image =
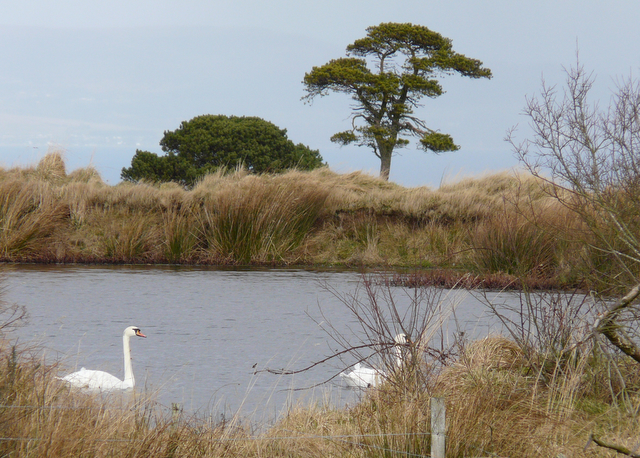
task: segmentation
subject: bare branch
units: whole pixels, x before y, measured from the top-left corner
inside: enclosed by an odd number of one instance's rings
[[[601,447],[610,449],[628,456],[632,458],[640,458],[640,454],[635,453],[635,452],[628,449],[626,447],[614,444],[608,443],[592,435],[591,435],[590,439],[599,446]]]
[[[605,312],[601,316],[595,327],[597,331],[603,334],[610,342],[624,353],[640,363],[640,348],[630,339],[624,333],[618,332],[621,326],[615,321],[622,311],[632,305],[632,304],[640,294],[640,284],[637,284],[629,293],[614,304]]]
[[[276,375],[292,375],[304,372],[338,357],[366,348],[370,348],[378,346],[380,344],[363,344],[365,345],[356,346],[345,349],[325,358],[315,362],[308,366],[297,370],[279,369],[275,369],[267,368],[255,371],[254,375],[264,372],[270,373]],[[389,343],[384,345],[384,350],[393,347],[396,343]],[[364,361],[369,358],[361,358],[355,363],[359,363]],[[379,353],[383,350],[377,350],[376,353]]]

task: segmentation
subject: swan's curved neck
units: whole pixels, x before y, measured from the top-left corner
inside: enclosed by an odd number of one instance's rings
[[[403,363],[403,354],[402,349],[399,345],[395,345],[393,349],[394,355],[395,353],[396,364],[398,368],[402,367]]]
[[[123,338],[124,367],[124,384],[130,384],[132,388],[135,384],[135,381],[133,373],[131,352],[130,347],[130,336],[124,333]]]

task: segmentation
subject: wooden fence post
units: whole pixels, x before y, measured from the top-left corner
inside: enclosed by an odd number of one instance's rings
[[[182,409],[179,403],[173,403],[172,401],[171,405],[172,419],[172,426],[176,427],[179,422],[182,413]]]
[[[431,400],[431,458],[445,458],[446,438],[445,415],[446,417],[445,405],[444,398],[438,398],[432,397]]]

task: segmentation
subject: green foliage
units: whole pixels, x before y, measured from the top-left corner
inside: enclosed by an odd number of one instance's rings
[[[381,177],[388,179],[393,148],[405,146],[408,142],[402,135],[420,137],[420,147],[433,152],[455,151],[459,148],[450,136],[438,133],[426,127],[422,121],[413,115],[413,109],[423,97],[435,98],[445,92],[433,75],[454,73],[473,78],[488,78],[492,77],[490,69],[482,67],[482,62],[454,52],[450,40],[425,27],[408,23],[384,23],[367,29],[368,35],[347,46],[347,57],[332,60],[306,74],[303,81],[307,95],[303,98],[308,100],[334,92],[348,93],[356,102],[352,111],[353,130],[333,135],[332,141],[345,145],[356,142],[361,146],[370,147],[381,160]],[[375,71],[368,68],[370,62]]]
[[[313,150],[302,144],[295,144],[287,138],[286,130],[258,117],[242,117],[218,115],[203,115],[181,123],[180,127],[174,131],[166,131],[160,143],[165,156],[161,156],[145,151],[137,151],[130,168],[123,168],[121,176],[125,181],[174,181],[187,185],[191,185],[204,175],[223,167],[234,168],[242,165],[254,173],[279,172],[292,168],[310,170],[323,165],[322,158],[317,150]]]
[[[421,145],[425,150],[429,150],[435,152],[439,152],[454,151],[459,149],[459,146],[454,144],[453,140],[451,136],[447,134],[443,134],[436,132],[432,132],[424,135],[420,140]]]
[[[137,150],[133,158],[131,168],[122,168],[121,178],[126,181],[135,182],[143,180],[154,182],[164,182],[173,181],[185,184],[191,184],[204,175],[209,168],[207,167],[198,168],[187,160],[171,152],[165,156],[159,156],[152,152]]]
[[[346,131],[344,132],[336,133],[331,137],[331,141],[340,144],[344,146],[357,141],[359,137],[352,131]]]

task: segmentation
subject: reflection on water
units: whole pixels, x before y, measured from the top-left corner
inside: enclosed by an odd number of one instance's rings
[[[335,345],[322,327],[323,319],[329,319],[338,332],[357,333],[358,324],[346,307],[325,285],[340,294],[354,293],[362,275],[352,271],[273,270],[264,269],[242,270],[161,267],[44,266],[18,266],[5,275],[5,301],[25,305],[29,314],[28,325],[15,332],[20,343],[38,341],[48,358],[61,358],[69,372],[83,367],[104,370],[118,377],[123,378],[122,330],[129,325],[139,326],[148,338],[132,340],[133,365],[137,384],[155,392],[160,403],[168,407],[173,401],[182,404],[186,410],[229,415],[240,409],[245,414],[257,413],[265,419],[274,418],[288,403],[304,398],[324,396],[327,392],[336,405],[352,402],[357,393],[345,390],[339,378],[331,379],[345,367],[345,362],[334,360],[294,376],[277,376],[255,370],[267,368],[298,369],[335,353]],[[490,331],[480,318],[484,309],[471,297],[466,297],[456,310],[457,324],[477,335],[485,335]],[[320,384],[321,389],[290,391]]]

